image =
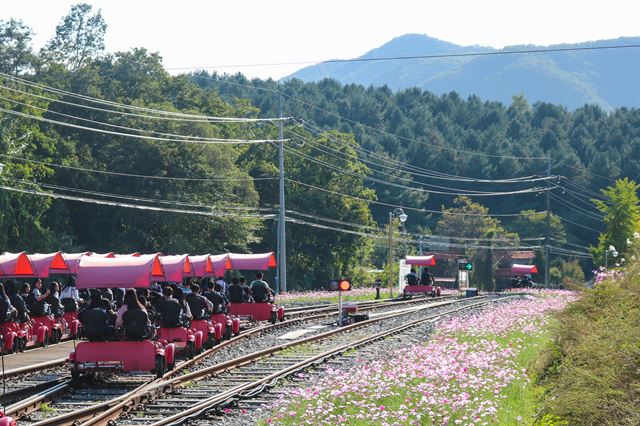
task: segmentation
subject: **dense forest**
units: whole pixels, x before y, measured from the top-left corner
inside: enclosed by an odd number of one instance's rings
[[[0,155],[2,164],[0,200],[1,246],[5,251],[94,251],[188,253],[275,250],[278,200],[278,117],[284,117],[288,271],[289,288],[317,288],[336,275],[351,276],[358,282],[370,282],[366,270],[385,268],[388,214],[398,206],[407,212],[406,232],[393,228],[410,252],[416,252],[421,236],[428,251],[444,244],[446,251],[468,251],[482,266],[476,276],[488,277],[502,251],[530,247],[539,251],[546,228],[546,193],[550,201],[554,280],[575,272],[578,259],[585,271],[593,266],[585,254],[605,228],[591,198],[605,198],[600,191],[624,175],[638,181],[640,173],[640,110],[623,108],[608,112],[590,104],[571,112],[562,107],[540,102],[530,105],[524,97],[516,95],[510,105],[450,93],[440,96],[415,88],[395,92],[386,87],[366,87],[327,80],[316,83],[266,81],[200,72],[172,76],[163,68],[161,56],[142,48],[107,55],[103,41],[107,26],[99,12],[81,3],[62,19],[49,43],[37,53],[31,46],[32,31],[18,20],[0,21]],[[400,256],[404,244],[396,244]]]

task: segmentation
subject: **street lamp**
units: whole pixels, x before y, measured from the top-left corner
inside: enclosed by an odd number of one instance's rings
[[[615,247],[612,245],[610,245],[605,251],[605,269],[608,269],[608,257],[609,251],[613,257],[616,258],[618,255],[619,254]]]
[[[393,298],[393,264],[394,260],[393,251],[393,220],[396,216],[402,224],[404,230],[404,224],[408,218],[408,217],[404,212],[402,208],[396,208],[394,211],[389,213],[389,256],[388,260],[389,270],[388,284],[390,293],[390,298]],[[406,255],[406,240],[405,242],[405,257]]]

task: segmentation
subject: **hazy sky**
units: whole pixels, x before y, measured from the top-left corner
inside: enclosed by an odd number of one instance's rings
[[[507,45],[524,44],[547,45],[640,35],[640,0],[569,1],[565,0],[422,0],[360,0],[253,0],[153,0],[85,0],[101,11],[107,23],[106,47],[109,52],[145,47],[162,55],[166,68],[224,66],[217,69],[221,72],[242,72],[247,76],[280,78],[300,68],[304,65],[236,66],[232,65],[314,62],[335,58],[354,58],[396,37],[408,33],[420,33],[462,45],[482,45],[500,48]],[[19,18],[36,31],[34,46],[39,49],[54,33],[56,26],[75,1],[51,0],[0,0],[0,19]]]

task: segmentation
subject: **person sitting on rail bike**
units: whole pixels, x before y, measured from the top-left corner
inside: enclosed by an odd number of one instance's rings
[[[17,309],[13,307],[11,303],[9,298],[5,292],[5,286],[0,282],[0,322],[7,322],[14,321],[17,315]]]
[[[149,319],[149,315],[144,305],[140,303],[134,289],[126,289],[123,299],[123,304],[118,310],[115,325],[116,330],[123,330],[125,337],[132,338],[144,338],[141,336],[149,334],[146,329],[151,326]]]
[[[20,290],[19,294],[23,299],[27,305],[27,307],[29,303],[28,301],[29,295],[31,291],[31,287],[29,283],[25,282],[20,286]]]
[[[49,287],[49,294],[45,300],[49,304],[51,313],[57,318],[62,317],[64,310],[59,296],[60,290],[60,284],[54,280]]]
[[[107,305],[99,290],[91,290],[89,303],[86,309],[79,313],[78,318],[82,325],[82,336],[91,341],[97,341],[112,340],[114,337],[114,332],[115,314],[107,309]]]
[[[228,311],[229,300],[226,295],[222,291],[222,289],[220,285],[216,283],[215,286],[211,281],[207,285],[207,289],[202,295],[209,300],[213,304],[212,313],[214,314],[227,313]]]
[[[250,288],[247,284],[246,282],[246,278],[242,275],[239,279],[239,285],[243,288],[244,294],[245,302],[253,302],[253,301]]]
[[[80,307],[85,304],[85,300],[81,298],[78,290],[76,286],[76,279],[72,275],[67,281],[60,294],[61,302],[65,312],[78,312]]]
[[[433,275],[429,272],[427,267],[424,267],[424,268],[421,275],[420,284],[423,285],[428,285],[435,286],[435,279]]]
[[[419,284],[419,280],[415,269],[411,268],[410,273],[406,275],[405,276],[405,280],[407,284],[408,285],[412,286],[417,285]]]
[[[231,284],[229,287],[229,299],[231,303],[244,303],[247,301],[245,291],[241,285],[240,285],[237,277],[233,277]]]
[[[214,309],[213,303],[208,299],[200,294],[200,286],[195,283],[191,283],[190,288],[191,292],[185,296],[185,299],[195,320],[204,320],[209,318]]]
[[[163,288],[163,297],[159,304],[158,303],[157,312],[160,317],[161,326],[170,328],[186,326],[188,325],[188,319],[186,313],[178,300],[173,297],[174,293],[173,288],[169,286]]]
[[[169,286],[173,289],[173,296],[179,303],[183,310],[184,314],[188,320],[191,320],[193,317],[189,306],[186,301],[184,292],[177,284],[173,283]]]
[[[124,301],[125,289],[123,288],[112,288],[111,291],[113,295],[113,301],[115,305],[116,308],[118,309],[123,305]]]
[[[42,281],[40,278],[36,278],[33,287],[30,292],[28,296],[27,303],[29,307],[30,312],[35,316],[39,316],[50,315],[51,313],[50,307],[46,300],[50,294],[50,290],[47,290],[43,295],[42,290]]]
[[[226,294],[227,295],[229,295],[229,284],[224,280],[224,276],[219,276],[216,281],[215,283],[220,285],[222,289],[222,292]]]
[[[5,290],[13,307],[17,309],[17,321],[23,323],[29,321],[29,311],[27,305],[25,301],[20,295],[17,291],[15,282],[11,280],[7,280],[5,283]]]
[[[256,279],[251,283],[250,288],[253,299],[256,303],[272,303],[273,301],[274,292],[269,286],[267,282],[263,280],[263,275],[261,271],[256,274]]]

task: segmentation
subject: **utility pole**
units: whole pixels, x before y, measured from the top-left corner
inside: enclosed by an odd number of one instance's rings
[[[550,214],[550,193],[551,187],[549,186],[546,192],[546,221],[545,244],[545,284],[545,288],[549,288],[550,282],[550,246],[551,221]],[[549,156],[547,159],[547,176],[550,177],[551,175],[551,159]]]
[[[280,117],[279,126],[279,133],[278,137],[279,141],[279,208],[278,231],[278,265],[279,269],[278,274],[279,277],[277,285],[277,292],[287,292],[286,275],[286,234],[285,197],[284,164],[284,150],[283,127],[283,112],[282,95],[280,92],[279,97],[279,113]]]
[[[393,213],[389,212],[389,247],[388,264],[389,272],[388,283],[390,295],[390,298],[393,298],[393,265],[394,261],[393,250]]]

